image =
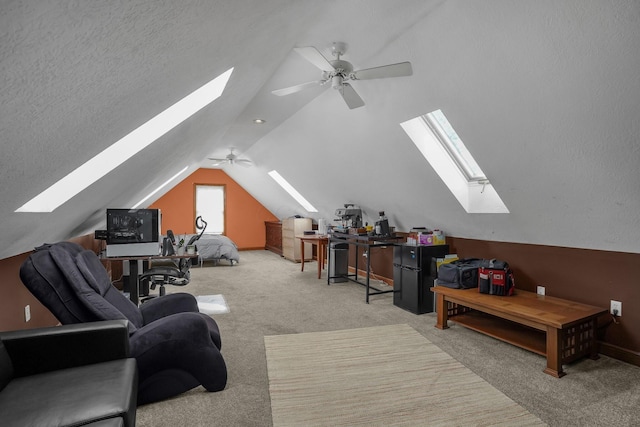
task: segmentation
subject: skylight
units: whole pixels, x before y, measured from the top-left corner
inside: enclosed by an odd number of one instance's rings
[[[187,170],[189,166],[186,166],[177,173],[162,184],[132,207],[132,209],[136,209],[140,206],[146,201],[162,189]]]
[[[168,108],[110,146],[29,201],[14,212],[51,212],[60,206],[133,156],[194,114],[215,100],[222,94],[231,75],[233,67]]]
[[[440,109],[423,116],[425,121],[429,126],[445,149],[447,149],[451,157],[455,162],[458,167],[468,181],[475,181],[486,180],[486,177],[477,163],[444,114]]]
[[[468,213],[509,213],[507,208],[449,121],[440,109],[401,123],[402,127],[422,154]]]
[[[272,169],[272,171],[268,173],[280,186],[300,204],[303,208],[309,212],[318,212],[316,208],[309,203],[303,196],[276,171]]]

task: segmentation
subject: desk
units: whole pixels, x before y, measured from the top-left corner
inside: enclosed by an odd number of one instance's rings
[[[140,273],[138,270],[138,262],[140,260],[149,262],[154,260],[167,259],[172,259],[197,258],[199,254],[195,253],[195,254],[172,255],[136,256],[123,256],[111,257],[101,256],[101,259],[112,261],[129,261],[129,279],[128,283],[130,299],[134,304],[139,305],[139,279]]]
[[[304,271],[305,257],[305,243],[310,243],[317,246],[318,277],[319,280],[321,277],[321,271],[324,267],[326,252],[328,241],[328,237],[325,235],[296,235],[295,238],[300,239],[301,251],[301,271]]]
[[[535,293],[516,289],[513,296],[498,296],[479,293],[477,289],[453,289],[441,286],[436,286],[430,289],[436,294],[437,328],[446,330],[448,319],[468,328],[544,356],[547,360],[546,373],[557,378],[564,376],[562,365],[586,356],[594,359],[598,358],[596,339],[597,317],[607,313],[606,309],[548,296],[540,296]]]
[[[349,234],[334,232],[329,238],[329,242],[334,242],[345,243],[356,248],[355,265],[355,274],[350,274],[334,276],[330,275],[331,269],[330,267],[331,257],[329,259],[329,272],[327,279],[327,284],[330,284],[331,279],[340,277],[359,284],[366,288],[366,303],[368,304],[370,295],[375,295],[393,292],[393,290],[381,290],[370,285],[370,273],[371,267],[370,252],[371,248],[390,246],[394,246],[397,241],[405,239],[404,237],[388,236],[374,236]],[[359,259],[357,247],[363,247],[367,253],[366,261],[365,282],[358,281],[358,263]],[[372,288],[375,292],[371,292]]]

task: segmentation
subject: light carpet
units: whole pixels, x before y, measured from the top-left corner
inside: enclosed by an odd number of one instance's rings
[[[265,336],[265,343],[273,426],[467,426],[544,426],[543,422],[437,347],[408,325],[391,325],[355,329],[270,336]]]

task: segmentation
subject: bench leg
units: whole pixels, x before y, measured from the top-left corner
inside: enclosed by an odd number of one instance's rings
[[[435,327],[439,329],[448,329],[448,303],[446,302],[443,294],[437,293],[436,296],[436,300],[437,322]]]
[[[561,340],[562,336],[561,331],[553,327],[549,326],[546,333],[546,351],[547,365],[544,372],[554,377],[559,378],[565,375],[562,369],[562,356],[561,354],[562,344]]]
[[[590,353],[589,355],[590,359],[594,360],[598,360],[599,358],[597,341],[596,339],[597,319],[595,318],[590,320],[590,326],[591,331],[590,348]]]

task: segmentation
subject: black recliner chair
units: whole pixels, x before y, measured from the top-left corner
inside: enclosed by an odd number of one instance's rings
[[[112,285],[105,269],[96,254],[74,243],[62,242],[54,244],[41,246],[25,260],[20,269],[21,280],[36,298],[51,311],[62,324],[69,324],[118,319],[128,320],[131,355],[137,360],[139,374],[138,405],[161,400],[184,392],[201,384],[207,391],[219,391],[225,388],[227,377],[226,365],[220,352],[221,340],[218,326],[212,318],[199,312],[195,297],[185,293],[177,293],[150,300],[138,307]]]
[[[134,427],[136,422],[137,372],[136,361],[129,357],[128,322],[121,320],[6,332],[0,332],[0,425],[10,427],[37,426],[41,427],[54,426],[117,426]]]

